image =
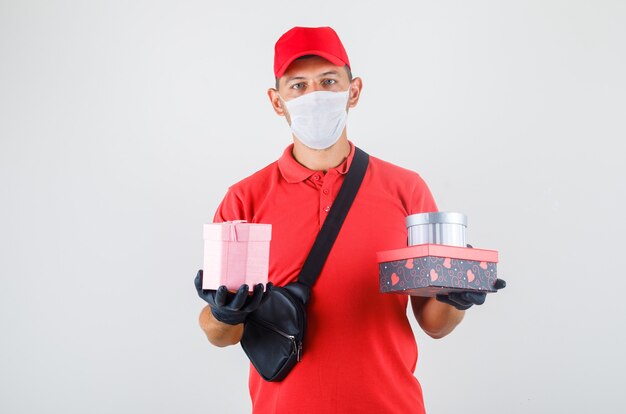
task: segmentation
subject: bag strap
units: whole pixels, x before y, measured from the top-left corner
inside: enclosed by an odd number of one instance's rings
[[[317,236],[312,248],[298,276],[298,282],[305,285],[310,289],[317,279],[325,263],[353,202],[359,189],[365,175],[369,161],[369,155],[355,146],[355,153],[349,170],[345,178],[340,190],[320,231]]]

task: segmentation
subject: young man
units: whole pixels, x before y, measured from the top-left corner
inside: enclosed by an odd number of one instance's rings
[[[417,345],[405,312],[410,296],[380,294],[375,252],[406,246],[407,236],[405,217],[416,213],[437,211],[437,206],[426,184],[418,174],[371,156],[364,180],[323,269],[313,288],[307,309],[308,323],[304,345],[304,357],[282,382],[265,382],[251,365],[249,383],[254,413],[424,413],[421,387],[413,374],[417,360]],[[312,28],[295,27],[284,34],[275,44],[275,65],[276,87],[268,90],[270,102],[277,115],[285,117],[292,131],[293,142],[277,161],[230,187],[215,215],[214,221],[239,220],[273,224],[269,277],[272,284],[282,286],[295,280],[340,188],[354,156],[354,145],[348,140],[346,122],[348,111],[357,105],[363,85],[361,78],[352,78],[348,57],[337,34],[330,27]],[[257,285],[252,296],[244,284],[235,295],[223,287],[214,292],[199,289],[200,272],[195,281],[199,295],[209,303],[200,314],[200,324],[212,345],[223,346],[237,344],[241,338],[246,317],[258,307],[264,294],[262,285]],[[421,328],[433,338],[441,338],[450,333],[463,319],[465,309],[484,301],[485,295],[452,294],[438,298],[410,297],[413,313]]]

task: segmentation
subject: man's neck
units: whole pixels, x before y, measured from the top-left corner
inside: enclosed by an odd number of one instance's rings
[[[347,138],[345,129],[338,141],[332,147],[322,150],[316,150],[308,148],[298,140],[294,138],[293,156],[300,164],[311,170],[327,172],[330,169],[338,166],[347,158],[350,153],[351,148]]]

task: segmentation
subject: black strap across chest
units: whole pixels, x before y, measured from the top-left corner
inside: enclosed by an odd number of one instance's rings
[[[355,153],[351,165],[338,194],[338,195],[331,207],[330,211],[322,226],[298,276],[298,281],[310,288],[314,284],[322,269],[331,250],[364,178],[369,162],[369,155],[355,146]]]

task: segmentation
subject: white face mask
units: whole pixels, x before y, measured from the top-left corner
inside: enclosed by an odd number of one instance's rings
[[[342,133],[347,121],[347,105],[349,97],[350,88],[346,91],[338,92],[320,91],[312,92],[293,99],[289,101],[283,101],[289,114],[291,122],[290,127],[295,136],[307,147],[320,150],[328,148],[337,142]]]

